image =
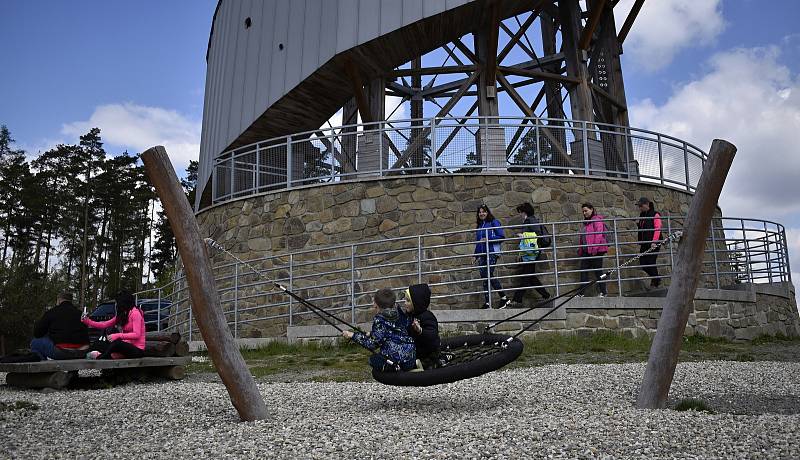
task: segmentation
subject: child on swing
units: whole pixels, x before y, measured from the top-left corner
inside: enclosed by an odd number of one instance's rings
[[[343,331],[342,335],[375,352],[369,359],[369,364],[375,369],[381,371],[394,371],[395,367],[387,363],[387,359],[398,365],[400,370],[407,371],[416,367],[416,351],[414,341],[409,335],[407,330],[410,325],[409,317],[401,313],[396,304],[396,297],[393,291],[387,288],[382,288],[377,291],[373,297],[373,309],[375,316],[373,320],[371,332],[367,334],[361,332]]]
[[[446,364],[446,358],[440,354],[441,344],[438,327],[438,321],[436,317],[429,309],[431,297],[431,290],[427,284],[415,284],[405,290],[405,303],[404,312],[411,317],[411,323],[407,330],[416,344],[416,353],[424,369],[431,369]]]

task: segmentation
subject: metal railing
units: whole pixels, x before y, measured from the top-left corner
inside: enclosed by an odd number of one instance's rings
[[[268,140],[227,151],[214,160],[212,171],[212,202],[216,204],[258,193],[308,185],[404,174],[427,175],[491,172],[553,174],[573,174],[622,178],[649,182],[692,192],[697,185],[707,154],[693,145],[673,137],[652,131],[615,125],[560,119],[512,117],[463,117],[389,121],[321,129]]]
[[[279,282],[321,307],[350,321],[356,321],[357,313],[370,307],[372,293],[380,287],[404,288],[411,284],[426,282],[432,287],[435,308],[479,308],[484,301],[486,279],[481,276],[476,262],[474,229],[379,240],[312,249],[248,260],[267,277]],[[762,220],[739,218],[715,218],[705,247],[699,288],[733,288],[746,283],[792,282],[785,231],[781,224]],[[216,254],[214,272],[224,312],[235,337],[246,337],[291,325],[313,323],[314,315],[241,264]],[[536,262],[536,271],[543,288],[556,295],[580,285],[583,279],[593,279],[591,270],[583,268],[578,253],[583,220],[543,223],[552,239],[551,247],[541,248],[543,260]],[[605,222],[608,251],[599,257],[605,270],[618,267],[638,255],[641,250],[636,218],[606,218]],[[520,274],[519,226],[503,226],[502,253],[489,277],[500,281],[506,296],[521,290],[533,291],[532,286],[522,286],[525,274]],[[185,277],[179,277],[167,286],[137,294],[172,301],[168,328],[178,330],[192,338],[194,330]],[[646,290],[650,276],[645,273],[640,260],[613,274],[605,284],[610,296],[640,295]],[[656,265],[663,288],[668,286],[675,260],[675,248],[666,245],[658,254]],[[662,220],[662,237],[682,228],[684,217],[664,216]],[[535,296],[524,302],[529,306],[540,297]]]

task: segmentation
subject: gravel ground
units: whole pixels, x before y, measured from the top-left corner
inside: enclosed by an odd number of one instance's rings
[[[259,383],[271,414],[267,421],[240,423],[222,384],[191,378],[182,382],[133,384],[108,389],[45,392],[16,390],[0,385],[0,405],[27,400],[39,409],[0,410],[0,458],[360,458],[542,458],[800,458],[797,436],[800,425],[800,363],[754,362],[704,362],[680,364],[672,388],[671,404],[688,397],[706,401],[715,413],[670,410],[644,411],[631,408],[645,364],[597,365],[555,365],[495,372],[480,378],[425,389],[398,389],[374,383]]]

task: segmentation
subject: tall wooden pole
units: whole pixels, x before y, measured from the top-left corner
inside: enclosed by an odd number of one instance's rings
[[[669,391],[675,372],[683,336],[692,305],[702,265],[705,245],[711,219],[725,180],[736,152],[736,147],[724,140],[714,139],[694,196],[691,202],[681,243],[678,249],[675,266],[654,340],[651,346],[647,367],[640,388],[636,406],[640,408],[655,409],[665,407]]]
[[[221,308],[205,245],[191,208],[163,146],[155,146],[142,153],[142,159],[148,176],[160,198],[173,232],[186,274],[194,317],[216,368],[240,417],[244,422],[267,418],[266,405],[228,327]]]

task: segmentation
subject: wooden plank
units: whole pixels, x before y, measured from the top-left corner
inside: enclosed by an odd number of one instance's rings
[[[28,374],[26,373],[19,373],[13,372],[6,375],[6,384],[13,387],[32,388],[50,388],[61,389],[68,385],[74,376],[72,372],[55,371],[57,372]]]
[[[584,28],[578,45],[579,49],[588,50],[593,35],[598,24],[605,5],[606,0],[599,0],[596,4],[592,6],[589,22],[587,24]]]
[[[175,355],[175,344],[165,341],[151,341],[145,343],[145,351],[144,349],[145,356],[152,357],[167,357]]]
[[[577,84],[581,82],[578,78],[566,76],[549,72],[524,69],[515,67],[510,67],[502,66],[497,69],[505,74],[508,74],[528,77],[538,79],[539,81],[546,80],[558,81],[571,84]]]
[[[457,65],[455,66],[433,67],[422,67],[415,69],[398,69],[387,73],[387,77],[392,78],[397,78],[405,76],[437,74],[469,73],[475,71],[477,67],[474,65]]]
[[[636,0],[620,30],[620,31],[617,37],[617,40],[620,46],[621,46],[630,30],[645,0]]]
[[[133,359],[94,360],[86,359],[62,360],[53,360],[25,363],[4,363],[0,364],[0,372],[35,373],[42,373],[62,371],[73,371],[91,369],[110,369],[140,367],[147,367],[173,365],[183,365],[188,364],[192,361],[190,356],[183,357],[148,357]]]
[[[536,117],[532,110],[515,89],[511,86],[502,73],[497,72],[498,82],[505,88],[509,95],[515,103],[523,112],[528,117]],[[563,161],[565,166],[574,167],[574,163],[564,150],[560,142],[552,136],[552,135],[547,129],[542,129],[541,134],[548,138]]]
[[[165,341],[170,342],[174,344],[180,342],[181,337],[180,333],[174,332],[152,331],[145,334],[146,341]]]
[[[636,404],[636,408],[655,409],[665,407],[677,364],[686,325],[690,314],[693,309],[693,302],[704,258],[696,256],[703,253],[711,221],[723,186],[737,149],[734,145],[722,140],[714,139],[695,193],[691,201],[682,240],[677,253],[669,287],[650,352],[646,369],[640,386]]]
[[[211,269],[205,241],[200,237],[200,229],[166,151],[163,146],[155,146],[140,154],[148,177],[155,188],[171,226],[186,275],[191,300],[192,312],[216,369],[227,390],[233,405],[244,422],[267,418],[266,404],[238,348],[221,307],[213,273]]]

